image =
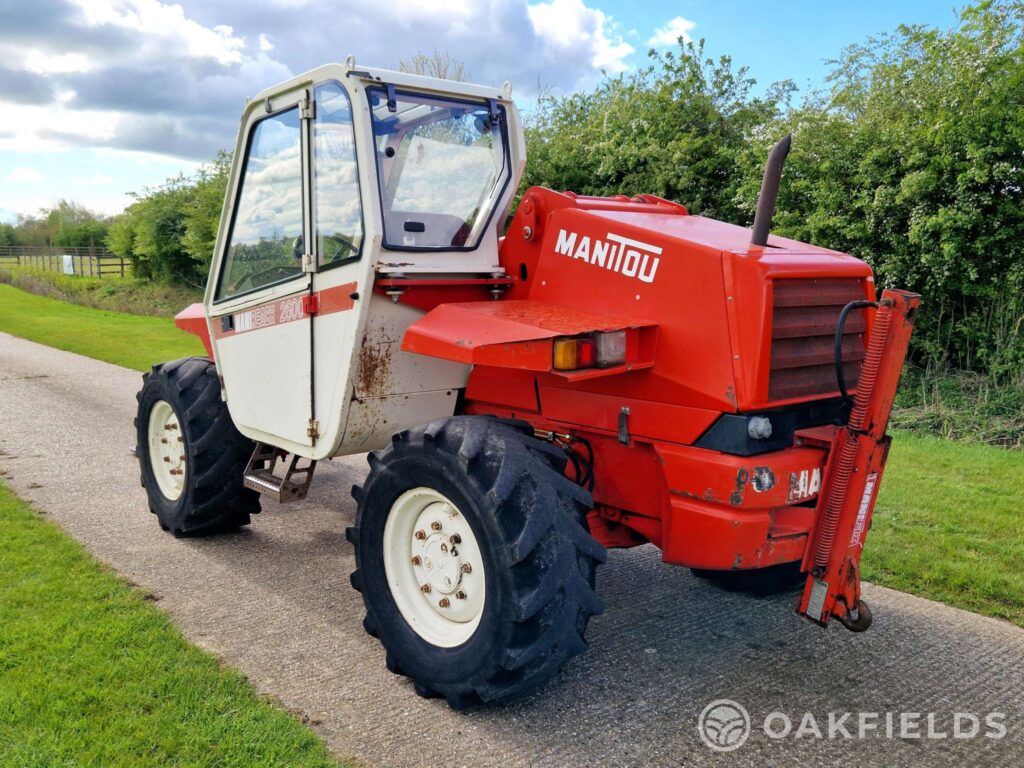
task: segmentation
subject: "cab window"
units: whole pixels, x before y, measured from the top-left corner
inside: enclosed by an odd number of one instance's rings
[[[363,237],[363,228],[351,104],[347,93],[340,84],[331,82],[318,86],[315,90],[316,105],[314,127],[314,186],[316,242],[316,252],[322,269],[357,259],[360,253]]]
[[[493,207],[509,179],[510,172],[504,126],[504,108],[496,104],[497,114],[494,118],[486,104],[439,98],[399,91],[390,105],[384,89],[374,88],[368,90],[372,111],[378,174],[384,220],[385,245],[394,249],[475,249],[493,212]]]
[[[297,107],[259,121],[250,134],[244,172],[231,229],[228,249],[216,298],[221,300],[293,278],[301,274],[303,221],[300,117]]]

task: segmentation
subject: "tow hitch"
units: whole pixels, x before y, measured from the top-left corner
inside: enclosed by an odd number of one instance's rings
[[[898,290],[885,290],[873,319],[867,350],[848,423],[835,431],[817,507],[816,522],[805,550],[802,569],[809,574],[797,612],[824,627],[833,615],[847,628],[858,633],[871,626],[872,614],[860,595],[859,563],[888,453],[890,439],[885,432],[920,298],[917,294]]]

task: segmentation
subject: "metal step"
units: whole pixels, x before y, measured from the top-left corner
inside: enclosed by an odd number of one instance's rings
[[[258,442],[243,475],[243,484],[248,488],[272,497],[283,503],[301,500],[306,497],[315,469],[316,461],[303,459],[297,455],[288,453],[270,445]],[[284,468],[283,477],[275,473],[279,458]],[[299,466],[300,459],[309,462],[303,466]]]

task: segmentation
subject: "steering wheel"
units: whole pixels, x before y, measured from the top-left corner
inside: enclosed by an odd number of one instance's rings
[[[346,250],[353,255],[359,254],[359,246],[350,238],[339,233],[334,233],[327,235],[323,235],[324,239],[337,241],[341,245],[334,252],[328,260],[327,263],[335,262]]]
[[[249,289],[257,288],[280,279],[294,276],[298,273],[295,267],[284,265],[276,265],[265,269],[249,271],[238,280],[235,285],[236,291],[242,288],[246,282]],[[271,275],[272,273],[276,278],[257,282],[257,279],[265,275]]]

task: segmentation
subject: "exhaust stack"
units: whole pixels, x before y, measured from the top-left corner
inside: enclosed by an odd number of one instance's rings
[[[775,144],[768,157],[759,194],[756,212],[752,230],[751,244],[757,246],[766,246],[775,208],[784,162],[790,150],[792,138],[791,134],[787,134]]]

